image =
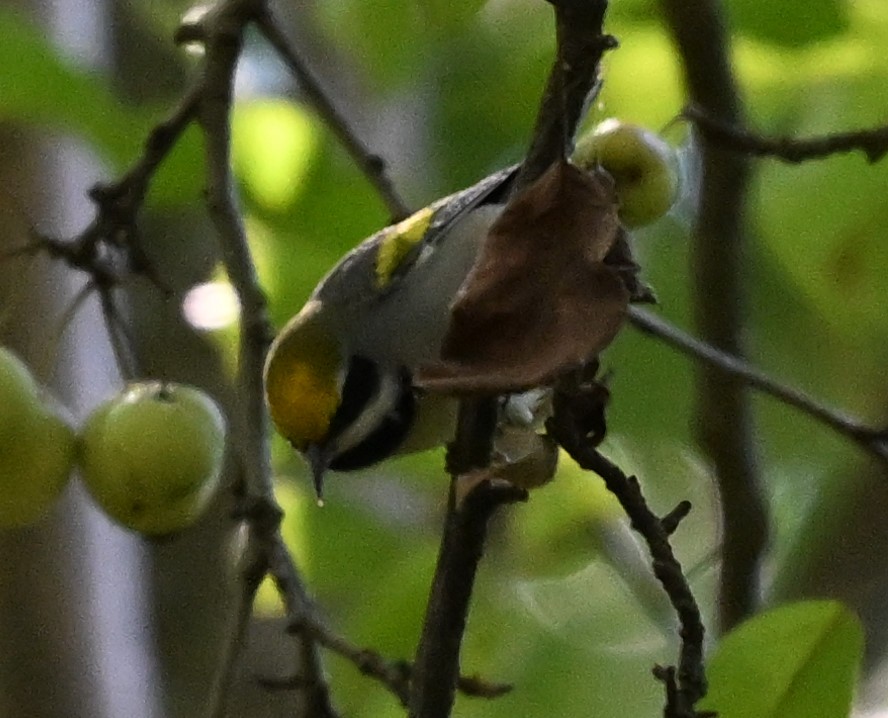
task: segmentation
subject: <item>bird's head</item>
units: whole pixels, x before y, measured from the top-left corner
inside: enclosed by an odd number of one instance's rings
[[[395,453],[410,431],[415,417],[415,398],[407,369],[383,365],[369,357],[349,353],[325,322],[322,307],[318,302],[310,302],[282,330],[270,348],[265,368],[266,397],[272,419],[279,431],[309,461],[317,491],[320,497],[323,477],[327,469],[343,471],[365,468]]]

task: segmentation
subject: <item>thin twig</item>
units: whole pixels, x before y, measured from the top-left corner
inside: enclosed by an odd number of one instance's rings
[[[760,566],[768,531],[767,507],[762,494],[757,446],[748,394],[743,381],[707,365],[697,371],[695,427],[700,445],[713,463],[721,497],[723,544],[718,603],[720,627],[728,630],[755,610],[759,600]],[[693,230],[693,285],[695,322],[702,339],[723,351],[742,357],[745,314],[745,280],[742,272],[745,247],[744,220],[749,170],[747,158],[720,148],[703,137],[700,144],[702,177],[698,209]],[[717,0],[661,0],[661,6],[683,62],[690,101],[718,120],[733,125],[743,125],[743,110],[729,55],[729,38],[723,22],[723,4]]]
[[[685,502],[661,519],[649,509],[636,478],[625,474],[619,467],[599,453],[590,439],[589,426],[595,425],[600,409],[595,407],[596,398],[594,385],[586,391],[577,391],[577,387],[566,385],[556,388],[554,399],[554,416],[546,425],[550,433],[581,467],[597,473],[620,502],[634,529],[644,538],[650,551],[654,570],[679,618],[681,642],[676,685],[664,680],[667,696],[665,718],[694,718],[694,704],[706,694],[706,682],[703,664],[703,640],[705,631],[697,604],[669,542],[669,536],[690,508]]]
[[[47,344],[36,365],[37,375],[43,377],[52,377],[57,367],[61,344],[66,334],[66,330],[95,288],[95,284],[88,280],[76,293],[65,308],[57,322],[57,326],[54,332],[48,340]]]
[[[693,122],[701,134],[714,144],[734,152],[757,157],[773,157],[789,163],[797,164],[810,160],[824,159],[837,154],[859,151],[863,152],[870,163],[879,162],[888,152],[888,125],[855,131],[831,133],[821,136],[804,138],[782,137],[767,137],[753,133],[743,127],[727,123],[709,115],[700,107],[690,106],[683,111],[682,115]]]
[[[262,370],[266,351],[272,332],[266,311],[266,303],[249,249],[245,228],[236,198],[235,183],[230,164],[230,118],[234,74],[240,53],[243,28],[262,4],[256,0],[232,0],[206,17],[204,87],[198,118],[204,132],[207,173],[206,199],[210,216],[216,230],[225,267],[240,304],[240,340],[237,385],[241,412],[235,427],[244,463],[248,492],[253,496],[272,497],[273,493],[270,453],[267,446],[269,429],[263,398]]]
[[[270,558],[269,570],[283,599],[288,622],[288,631],[308,639],[302,644],[309,648],[320,646],[353,663],[361,673],[381,683],[406,707],[408,702],[410,682],[415,668],[405,660],[389,661],[374,650],[356,646],[334,631],[319,614],[283,541],[278,537]],[[299,678],[287,682],[288,687],[298,687],[308,694],[310,704],[321,707],[309,715],[322,716],[335,716],[329,701],[328,689],[321,676],[311,673],[312,668],[319,665],[317,661],[304,662]],[[458,676],[457,688],[463,695],[484,698],[495,698],[509,692],[512,687],[506,684],[487,681],[477,677]]]
[[[94,185],[90,192],[90,196],[100,209],[100,213],[130,224],[134,224],[136,215],[143,205],[150,183],[159,167],[195,117],[203,88],[203,82],[199,80],[193,83],[167,118],[156,125],[149,133],[140,156],[129,170],[119,179],[112,183]]]
[[[135,352],[135,344],[134,339],[129,332],[129,327],[122,317],[113,299],[111,286],[99,285],[97,289],[101,308],[111,346],[121,375],[124,379],[131,380],[139,376],[138,362]]]
[[[116,181],[96,184],[88,193],[96,208],[95,217],[79,235],[67,241],[43,235],[35,230],[31,232],[31,242],[3,256],[0,260],[22,254],[29,255],[44,251],[51,257],[65,262],[70,268],[83,272],[89,277],[86,287],[97,290],[112,346],[123,376],[131,378],[136,375],[136,364],[132,342],[120,320],[111,291],[129,273],[142,273],[164,291],[169,292],[157,278],[148,264],[138,239],[136,222],[155,174],[194,117],[203,84],[199,80],[194,82],[170,114],[153,128],[145,141],[142,152],[129,169]]]
[[[118,279],[117,272],[112,271],[109,260],[103,257],[103,249],[115,248],[126,253],[130,266],[134,257],[145,258],[137,240],[136,219],[144,203],[151,182],[159,167],[179,140],[187,127],[194,120],[203,86],[199,78],[192,85],[169,115],[151,130],[143,146],[143,151],[127,172],[114,182],[96,184],[88,194],[97,207],[96,216],[80,235],[69,243],[35,235],[39,245],[53,256],[63,259],[71,266],[91,274],[100,286],[103,279]],[[144,262],[138,262],[136,266],[145,271]]]
[[[281,540],[275,552],[270,570],[284,599],[289,632],[311,638],[304,645],[320,646],[351,662],[363,674],[381,683],[406,707],[408,702],[410,681],[414,671],[412,664],[402,660],[390,661],[374,650],[354,645],[341,635],[335,632],[320,615],[307,593],[290,555]],[[468,696],[493,698],[511,691],[511,685],[490,682],[474,677],[460,676],[457,687],[460,692]],[[298,687],[309,692],[313,687],[326,688],[325,684],[303,670],[298,678],[286,682],[282,687]],[[323,713],[315,713],[311,715],[327,715]]]
[[[410,214],[410,209],[396,190],[386,171],[385,162],[379,155],[372,153],[357,135],[323,88],[320,82],[278,26],[269,10],[265,9],[256,19],[256,26],[291,70],[299,82],[300,88],[323,119],[325,124],[332,129],[356,164],[370,182],[387,207],[393,222],[402,219]]]
[[[403,706],[407,707],[409,699],[409,686],[414,674],[414,668],[409,662],[401,660],[392,661],[385,658],[375,650],[355,646],[342,636],[332,632],[326,624],[314,623],[304,629],[310,632],[317,644],[346,659],[356,666],[361,673],[373,678],[381,683],[396,696]],[[457,682],[457,689],[462,695],[489,699],[501,696],[511,691],[513,686],[507,684],[491,682],[478,677],[468,677],[460,675]]]
[[[882,461],[888,461],[888,428],[876,429],[845,413],[835,410],[808,394],[778,381],[744,360],[731,355],[693,337],[666,321],[650,312],[637,307],[630,307],[630,320],[637,329],[692,357],[739,378],[751,387],[803,412],[842,435],[852,440]]]
[[[340,636],[313,624],[303,629],[320,645],[352,663],[363,675],[373,678],[388,689],[405,708],[408,704],[411,667],[406,661],[389,661],[376,651],[356,647]]]
[[[239,350],[239,368],[237,381],[238,411],[232,418],[232,435],[237,439],[236,453],[243,473],[248,499],[263,495],[270,486],[270,466],[264,436],[259,439],[252,432],[251,422],[255,418],[264,430],[265,415],[255,416],[255,400],[249,397],[249,390],[262,394],[250,373],[258,373],[254,353],[265,350],[261,341],[258,349],[253,349],[255,321],[263,321],[260,301],[257,317],[250,314],[258,309],[253,296],[254,271],[246,247],[246,234],[234,196],[234,185],[231,177],[229,114],[231,110],[234,75],[242,44],[242,33],[255,3],[233,1],[216,6],[202,17],[200,27],[205,52],[198,97],[197,118],[205,135],[206,193],[208,210],[216,231],[232,284],[239,296],[242,292],[249,303],[241,306],[242,331]],[[251,615],[254,596],[266,568],[263,538],[257,529],[258,521],[247,520],[248,531],[242,579],[232,621],[209,699],[209,717],[220,718],[225,714],[228,694],[233,682],[237,660],[241,653]]]

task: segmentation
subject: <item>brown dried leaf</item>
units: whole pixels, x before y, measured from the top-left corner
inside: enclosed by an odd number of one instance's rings
[[[528,188],[516,196],[490,230],[478,261],[462,286],[452,308],[450,325],[442,347],[441,361],[420,368],[414,380],[425,389],[450,393],[496,394],[517,391],[547,383],[567,369],[593,358],[613,340],[625,317],[630,295],[616,270],[602,262],[615,241],[619,227],[612,180],[605,173],[585,172],[566,162],[558,162]]]

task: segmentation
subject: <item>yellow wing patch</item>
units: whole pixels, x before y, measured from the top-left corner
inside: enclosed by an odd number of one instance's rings
[[[387,286],[409,252],[424,237],[430,226],[434,215],[434,209],[426,207],[388,229],[380,244],[376,258],[376,285],[381,289]]]
[[[297,450],[304,451],[309,444],[322,442],[328,434],[331,421],[340,403],[339,376],[342,361],[336,343],[330,335],[318,326],[314,319],[315,308],[310,304],[283,329],[269,350],[265,371],[266,397],[272,419],[280,432]]]

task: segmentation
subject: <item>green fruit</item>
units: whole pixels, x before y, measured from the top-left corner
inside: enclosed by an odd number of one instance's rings
[[[7,349],[0,347],[0,528],[20,527],[32,523],[42,516],[64,488],[74,463],[76,442],[75,433],[68,423],[56,414],[49,404],[44,401],[40,390],[25,364]]]
[[[573,158],[580,167],[589,167],[597,164],[604,168],[613,178],[619,203],[619,217],[624,225],[631,228],[649,224],[667,213],[677,199],[679,184],[675,151],[657,135],[641,127],[609,118],[581,138],[577,145]]]
[[[219,484],[225,444],[225,421],[219,408],[211,398],[196,388],[153,381],[133,383],[124,391],[98,408],[87,421],[81,440],[81,458],[83,479],[95,501],[108,515],[125,527],[150,535],[164,535],[178,531],[194,523],[203,513]]]
[[[38,386],[28,368],[16,355],[6,348],[0,347],[0,396],[2,400],[0,415],[0,440],[11,429],[19,425],[22,414],[27,413],[34,413],[40,407],[40,395]]]

